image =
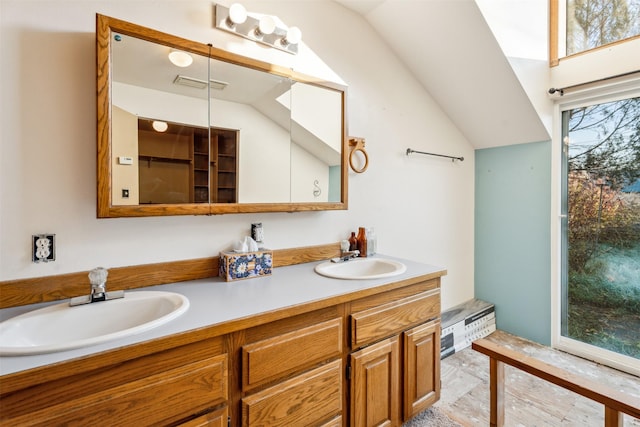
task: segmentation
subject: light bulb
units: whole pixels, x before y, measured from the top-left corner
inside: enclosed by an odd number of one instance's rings
[[[173,50],[169,53],[169,60],[175,65],[179,67],[186,67],[190,66],[193,62],[193,57],[188,53],[183,51]]]
[[[297,27],[290,27],[287,31],[286,35],[283,39],[282,41],[285,45],[289,44],[293,44],[293,45],[297,44],[301,41],[302,33],[301,35],[301,30]]]
[[[229,15],[227,20],[227,24],[232,27],[237,24],[243,24],[247,19],[247,10],[241,3],[235,3],[230,6],[229,11]]]
[[[265,35],[269,35],[274,32],[276,27],[276,23],[274,19],[270,16],[265,15],[260,18],[258,27],[256,31],[257,36]]]
[[[154,120],[152,123],[152,128],[158,132],[165,132],[168,128],[168,124],[167,122]]]

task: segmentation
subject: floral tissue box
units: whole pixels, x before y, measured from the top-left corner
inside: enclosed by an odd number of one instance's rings
[[[271,250],[259,250],[261,251],[240,253],[230,252],[220,252],[219,276],[227,281],[231,281],[271,275],[272,272],[273,254]]]

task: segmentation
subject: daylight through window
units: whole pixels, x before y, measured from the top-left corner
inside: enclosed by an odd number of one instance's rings
[[[566,0],[566,52],[567,56],[640,35],[640,0]]]
[[[573,108],[563,112],[563,210],[564,216],[563,233],[562,336],[640,360],[640,251],[640,96],[610,102]]]

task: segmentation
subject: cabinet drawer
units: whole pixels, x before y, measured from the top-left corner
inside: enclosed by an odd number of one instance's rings
[[[341,360],[336,360],[272,387],[242,399],[242,427],[267,426],[271,427],[284,426],[288,427],[297,426],[308,426],[319,425],[337,415],[341,414],[342,408],[342,365]]]
[[[343,423],[342,420],[342,416],[338,416],[325,423],[320,425],[320,427],[342,427]]]
[[[354,349],[375,341],[389,336],[415,325],[434,318],[440,316],[440,293],[438,288],[417,294],[351,314],[351,344]]]
[[[229,408],[226,407],[213,411],[184,423],[179,424],[179,427],[228,427],[228,409]]]
[[[339,357],[342,352],[343,323],[341,318],[337,318],[260,341],[242,346],[243,376],[243,392],[255,387],[290,374],[304,370],[330,359]]]
[[[161,372],[147,377],[71,400],[9,420],[7,425],[35,425],[39,426],[72,425],[110,426],[123,422],[130,425],[159,425],[172,420],[176,421],[188,414],[222,403],[227,400],[227,354],[222,354]]]

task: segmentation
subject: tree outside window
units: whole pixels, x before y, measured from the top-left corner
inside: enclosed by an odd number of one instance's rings
[[[564,335],[603,348],[640,359],[640,277],[640,97],[566,110],[563,116],[565,134],[567,172],[566,181],[567,215],[566,263],[565,282],[567,301],[564,317]]]
[[[567,0],[567,39],[566,54],[570,55],[629,38],[640,35],[640,0]]]

